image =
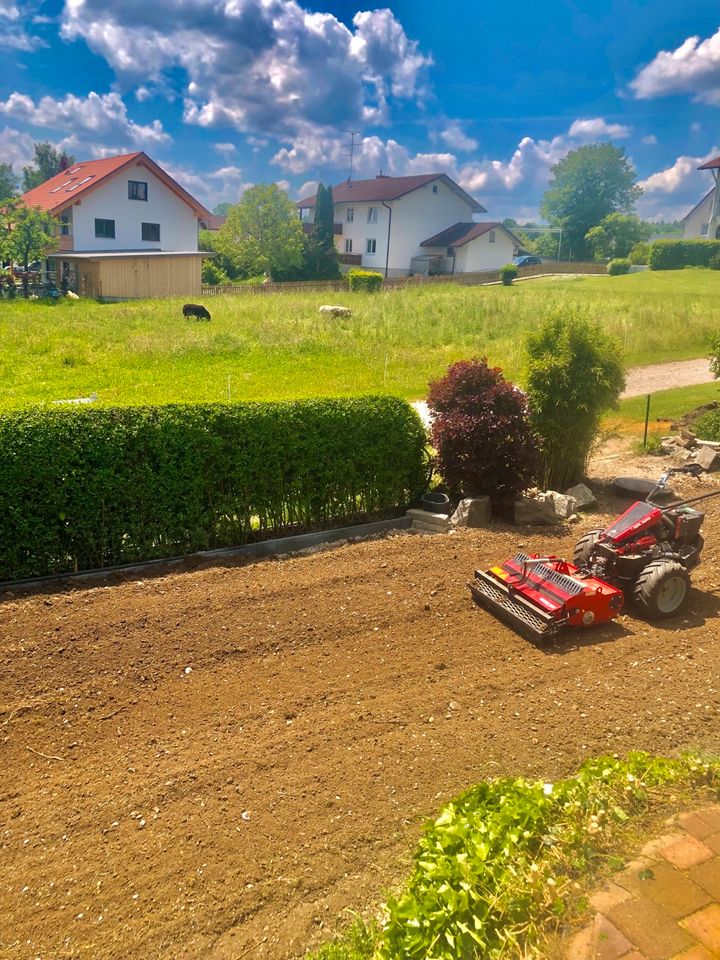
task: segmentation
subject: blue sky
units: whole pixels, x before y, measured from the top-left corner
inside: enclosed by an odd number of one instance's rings
[[[638,210],[652,219],[681,217],[710,188],[709,176],[694,169],[704,158],[720,153],[720,10],[716,2],[664,0],[505,2],[399,0],[389,8],[344,3],[285,0],[0,0],[0,160],[19,168],[31,158],[33,140],[48,139],[82,159],[144,149],[206,204],[235,200],[250,183],[276,180],[294,197],[313,191],[315,181],[337,182],[348,177],[350,131],[356,133],[355,176],[446,171],[487,206],[491,218],[534,216],[554,162],[583,143],[608,140],[627,149],[645,191]]]

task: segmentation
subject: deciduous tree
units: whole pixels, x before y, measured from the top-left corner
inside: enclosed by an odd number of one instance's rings
[[[23,191],[26,192],[43,183],[61,171],[70,167],[75,163],[75,158],[67,153],[58,151],[47,141],[35,143],[33,164],[23,167]]]
[[[590,229],[585,238],[596,259],[601,260],[626,257],[637,243],[648,239],[652,232],[652,227],[635,216],[618,213],[612,213],[603,219],[600,224]]]
[[[0,163],[0,202],[13,197],[17,194],[18,181],[11,164],[5,163]]]
[[[295,207],[285,192],[273,184],[258,184],[244,193],[238,204],[230,209],[225,223],[213,239],[214,249],[233,266],[233,275],[246,277],[267,273],[274,279],[281,279],[302,266],[303,244],[303,232]]]
[[[28,275],[30,263],[44,258],[57,247],[57,223],[50,214],[40,209],[28,206],[20,201],[14,200],[5,205],[0,216],[0,252],[3,257],[21,266],[23,273],[23,291],[26,299],[28,295]]]
[[[588,255],[587,232],[609,215],[615,212],[630,214],[642,192],[636,181],[636,174],[622,149],[609,144],[594,144],[581,147],[571,152],[552,168],[553,179],[542,200],[540,212],[552,225],[563,228],[563,251],[567,250],[571,259],[580,259]]]

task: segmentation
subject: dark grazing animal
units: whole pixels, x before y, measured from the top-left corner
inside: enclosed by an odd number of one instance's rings
[[[193,317],[199,320],[204,320],[211,321],[211,316],[208,310],[202,305],[187,303],[183,307],[183,316],[186,318]]]

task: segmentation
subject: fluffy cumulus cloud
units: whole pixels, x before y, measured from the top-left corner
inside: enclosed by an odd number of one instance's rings
[[[659,52],[651,62],[641,69],[631,83],[630,88],[637,99],[648,99],[679,94],[689,95],[697,102],[720,105],[720,29],[706,40],[694,35],[688,38],[674,50]]]
[[[253,183],[247,181],[242,169],[234,165],[230,165],[206,172],[201,172],[191,167],[169,163],[163,163],[163,169],[210,210],[219,202],[228,201],[234,204]]]
[[[573,122],[567,134],[572,138],[587,139],[594,139],[600,137],[607,137],[615,139],[623,139],[629,137],[632,129],[627,126],[619,124],[608,123],[602,118],[593,118],[591,119],[579,119]]]
[[[206,127],[228,126],[244,132],[287,136],[311,125],[316,130],[386,121],[392,100],[414,98],[421,93],[424,71],[430,62],[388,8],[355,14],[351,29],[331,14],[307,11],[294,0],[129,0],[111,5],[104,0],[66,0],[61,30],[67,40],[83,38],[92,49],[106,59],[122,84],[162,84],[170,71],[181,69],[185,79],[184,116],[186,122]]]
[[[32,161],[34,153],[34,140],[29,134],[23,133],[6,126],[0,133],[0,162],[12,164],[16,172]]]
[[[638,213],[648,219],[672,220],[681,218],[706,194],[712,185],[709,173],[697,169],[699,165],[712,157],[717,156],[720,150],[714,146],[706,156],[694,156],[684,155],[677,157],[674,163],[650,175],[640,182],[644,194],[638,205]]]
[[[170,139],[158,119],[147,125],[139,125],[129,119],[124,101],[117,92],[100,95],[91,91],[85,98],[69,94],[60,100],[46,96],[37,101],[26,95],[15,91],[4,101],[0,101],[0,114],[10,119],[35,127],[69,131],[77,141],[87,137],[109,138],[142,146],[168,143]]]
[[[459,121],[450,121],[447,125],[440,133],[440,138],[451,150],[464,151],[472,151],[478,148],[478,141],[466,134]]]

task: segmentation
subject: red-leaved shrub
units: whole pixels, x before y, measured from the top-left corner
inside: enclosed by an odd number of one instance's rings
[[[534,482],[538,465],[538,440],[529,423],[527,400],[522,391],[505,380],[500,369],[490,367],[484,357],[480,360],[460,361],[450,367],[445,377],[431,383],[429,388],[428,405],[433,416],[431,435],[437,454],[438,469],[451,494],[455,496],[489,495],[495,502],[508,502]]]

